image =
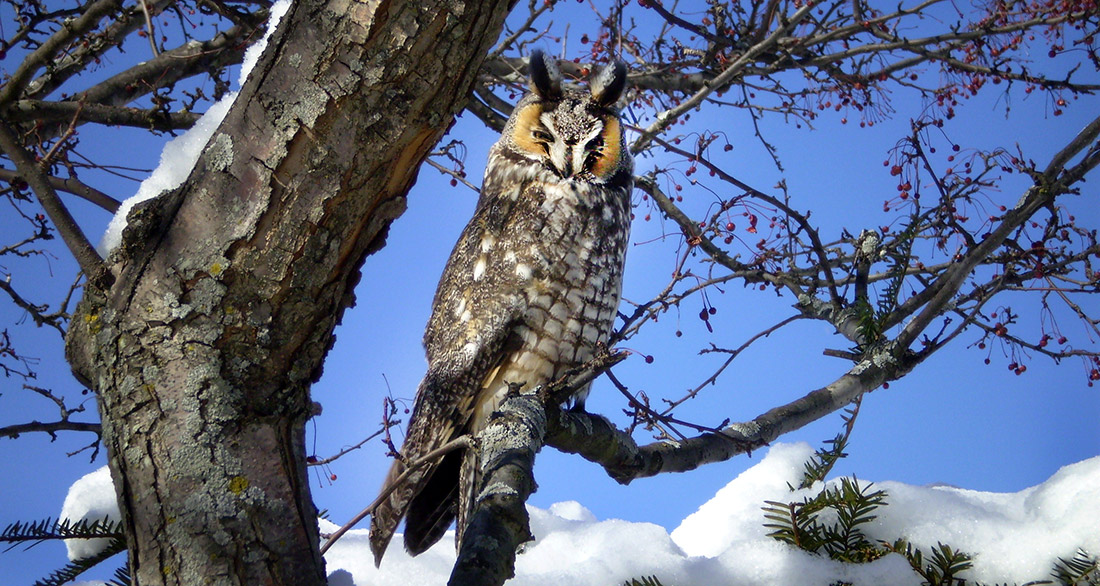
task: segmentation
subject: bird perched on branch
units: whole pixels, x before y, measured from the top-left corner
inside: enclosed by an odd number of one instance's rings
[[[473,449],[456,450],[414,469],[410,464],[462,435],[479,433],[512,386],[531,389],[550,382],[594,357],[597,346],[607,342],[617,312],[631,216],[632,164],[616,106],[626,86],[626,66],[617,60],[594,73],[584,90],[565,86],[556,60],[536,51],[529,58],[530,91],[515,107],[498,142],[491,148],[480,197],[473,217],[462,233],[441,276],[424,339],[429,368],[417,392],[404,444],[383,485],[382,493],[389,492],[372,513],[370,540],[377,565],[401,519],[406,518],[404,545],[415,556],[436,543],[457,517],[456,547],[460,542],[479,490],[477,455]],[[574,406],[583,408],[587,387],[573,397]]]

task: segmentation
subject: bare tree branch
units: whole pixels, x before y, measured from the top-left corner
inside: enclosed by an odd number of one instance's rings
[[[11,106],[11,120],[15,122],[39,121],[44,123],[75,120],[114,126],[129,126],[151,130],[166,131],[191,128],[202,114],[186,111],[167,112],[160,108],[144,109],[108,105],[83,101],[67,101],[57,102],[33,100],[19,100]]]
[[[564,452],[575,453],[604,467],[612,478],[625,485],[635,479],[664,473],[689,471],[705,464],[724,461],[767,445],[775,439],[843,408],[861,395],[906,372],[914,365],[898,363],[885,354],[878,354],[874,357],[863,360],[830,385],[811,392],[795,401],[768,411],[747,422],[731,424],[725,427],[720,434],[707,433],[679,441],[663,441],[639,447],[630,435],[619,430],[602,416],[584,413],[558,412],[547,415],[548,429],[546,443]]]
[[[72,177],[62,178],[50,175],[47,179],[50,185],[57,191],[62,191],[76,195],[112,213],[116,212],[121,204],[118,200]],[[0,168],[0,181],[12,182],[21,177],[19,173],[12,170]]]
[[[516,395],[505,400],[487,427],[477,437],[478,459],[482,478],[475,501],[475,507],[464,533],[457,560],[448,582],[448,586],[499,586],[513,576],[517,546],[533,539],[525,504],[536,485],[533,475],[534,457],[541,448],[546,431],[546,417],[541,399],[533,393]]]
[[[29,302],[14,290],[11,285],[10,278],[0,280],[0,289],[7,293],[15,305],[21,308],[29,314],[37,326],[47,325],[53,327],[64,337],[64,330],[61,325],[62,320],[62,316],[56,314],[52,315],[47,315],[43,313],[49,307],[36,305]]]
[[[89,432],[101,435],[101,425],[97,423],[76,422],[67,420],[59,420],[59,421],[43,423],[44,422],[33,421],[29,423],[12,425],[0,427],[0,437],[5,437],[13,439],[17,438],[22,434],[36,432],[46,433],[55,438],[57,432],[66,431]]]
[[[19,173],[34,191],[47,214],[58,230],[67,246],[76,259],[83,272],[91,278],[99,276],[102,268],[102,259],[82,231],[50,183],[46,175],[20,143],[8,123],[0,122],[0,150],[14,162]]]
[[[96,27],[102,19],[115,14],[120,8],[120,0],[96,0],[83,10],[79,16],[66,26],[62,27],[48,39],[39,45],[29,56],[25,58],[12,74],[5,85],[0,88],[0,110],[5,107],[22,93],[34,74],[53,60],[59,51],[65,46]]]

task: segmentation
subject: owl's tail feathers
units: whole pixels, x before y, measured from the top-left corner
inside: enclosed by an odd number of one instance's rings
[[[408,508],[404,538],[405,549],[413,556],[424,552],[441,539],[456,517],[456,504],[458,497],[459,471],[465,450],[457,450],[446,454],[422,488],[413,498]]]
[[[426,551],[442,537],[454,519],[461,451],[447,453],[439,463],[429,463],[411,471],[402,479],[406,469],[405,463],[400,460],[394,462],[384,482],[380,494],[390,493],[376,505],[372,514],[369,539],[376,566],[380,565],[383,556],[402,518],[406,519],[404,542],[406,550],[414,556]]]
[[[477,449],[466,449],[460,455],[461,464],[458,472],[457,495],[457,518],[455,542],[456,550],[460,550],[465,531],[472,517],[476,494],[476,490],[480,485],[480,473]]]
[[[395,530],[408,509],[408,505],[413,495],[413,487],[409,482],[411,476],[402,481],[399,480],[405,469],[404,463],[400,460],[396,460],[391,467],[383,484],[380,495],[384,495],[389,492],[387,496],[379,496],[382,500],[376,504],[371,516],[371,522],[369,534],[370,547],[373,553],[376,566],[379,566]]]

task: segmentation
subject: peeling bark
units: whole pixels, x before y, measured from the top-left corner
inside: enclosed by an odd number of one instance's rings
[[[67,355],[77,375],[97,391],[109,460],[123,514],[133,576],[139,584],[324,584],[325,575],[305,464],[304,425],[311,412],[309,385],[317,378],[342,312],[355,301],[352,291],[365,255],[381,246],[389,223],[404,211],[404,198],[422,160],[462,108],[482,59],[499,33],[510,3],[304,1],[296,2],[188,180],[179,188],[135,209],[121,246],[109,257],[110,285],[87,287],[67,337]]]

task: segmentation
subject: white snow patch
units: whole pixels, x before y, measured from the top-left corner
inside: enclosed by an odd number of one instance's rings
[[[269,39],[292,4],[292,0],[277,0],[270,8],[269,25],[263,37],[247,49],[243,58],[240,75],[238,79],[239,86],[243,87],[249,75],[254,68],[267,45]]]
[[[63,521],[68,519],[71,525],[86,519],[90,522],[102,520],[106,518],[116,522],[121,518],[108,466],[104,466],[82,477],[72,484],[64,501],[59,518]],[[65,541],[70,561],[85,558],[97,554],[107,547],[109,540],[105,538],[95,539],[69,539]]]
[[[742,541],[757,541],[767,539],[761,509],[765,500],[793,500],[788,485],[798,485],[806,462],[814,453],[814,449],[807,443],[777,444],[771,447],[761,462],[750,468],[717,492],[713,498],[684,520],[671,534],[673,540],[689,555],[714,557],[722,553],[734,543]]]
[[[870,536],[883,539],[903,536],[926,551],[940,541],[960,550],[975,554],[974,568],[964,575],[975,583],[1010,583],[1049,578],[1051,564],[1057,557],[1070,558],[1079,546],[1094,556],[1100,554],[1100,456],[1063,467],[1044,483],[1015,493],[989,493],[950,487],[917,487],[889,481],[876,484],[888,492],[890,504],[868,532]]]
[[[615,520],[599,521],[577,502],[558,503],[545,510],[528,506],[535,540],[517,558],[516,577],[509,581],[509,586],[619,584],[633,577],[656,575],[663,583],[681,586],[798,584],[802,586],[825,586],[840,581],[859,586],[917,586],[922,582],[902,556],[893,553],[869,564],[846,564],[797,549],[767,537],[762,509],[765,500],[794,501],[819,492],[821,485],[792,493],[787,484],[797,485],[812,448],[805,444],[774,444],[760,463],[739,475],[670,534],[656,525]],[[888,492],[888,506],[878,509],[879,519],[865,530],[870,539],[891,540],[904,536],[927,553],[940,541],[975,555],[974,569],[964,575],[973,582],[1022,582],[1047,578],[1054,558],[1071,556],[1077,546],[1098,554],[1100,547],[1100,461],[1100,456],[1062,469],[1044,484],[1012,494],[991,493],[941,487],[917,487],[889,481],[874,484]],[[355,530],[332,547],[326,557],[329,569],[361,585],[446,584],[455,556],[451,534],[421,557],[408,558],[397,535],[379,570],[374,567],[369,551],[366,530]]]
[[[99,253],[105,256],[121,242],[122,232],[127,223],[127,214],[136,205],[177,187],[187,178],[207,143],[224,118],[236,96],[236,92],[232,92],[211,106],[192,128],[166,143],[163,149],[158,167],[140,185],[136,194],[125,200],[111,220],[106,231],[97,248]]]
[[[594,522],[598,519],[585,507],[576,501],[566,501],[552,504],[549,509],[549,513],[555,517],[571,521]]]
[[[121,235],[127,221],[127,214],[135,205],[178,187],[186,180],[202,152],[237,97],[238,92],[230,92],[208,109],[192,128],[166,143],[162,151],[158,167],[143,181],[134,195],[124,201],[110,222],[106,231],[97,247],[98,252],[105,257],[121,242]],[[247,49],[243,59],[239,83],[242,87],[266,46],[268,40],[291,5],[291,0],[279,0],[271,6],[269,25],[263,37]]]
[[[508,586],[619,584],[633,577],[655,575],[665,584],[681,586],[798,584],[802,586],[825,586],[840,581],[859,586],[917,586],[922,582],[902,556],[893,553],[869,564],[846,564],[800,550],[767,537],[761,508],[765,500],[795,501],[820,491],[821,485],[791,493],[786,483],[796,484],[813,449],[804,444],[775,444],[758,464],[738,476],[670,534],[662,527],[648,523],[596,519],[593,513],[575,501],[554,504],[547,510],[528,506],[535,541],[526,545],[516,562],[516,575]],[[1058,557],[1070,557],[1079,546],[1096,556],[1100,549],[1100,456],[1062,468],[1043,484],[1014,493],[990,493],[947,487],[918,487],[895,482],[874,483],[888,493],[888,505],[877,510],[878,518],[864,530],[871,541],[905,538],[927,553],[940,541],[973,555],[974,567],[963,576],[974,583],[1020,583],[1048,578],[1052,562]],[[394,538],[380,569],[374,566],[366,529],[350,531],[325,554],[334,585],[395,586],[445,584],[456,559],[452,531],[425,554],[412,558],[403,550],[401,534]],[[105,468],[75,483],[62,514],[82,518],[89,515],[70,512],[70,502],[114,507],[114,492]],[[338,527],[321,519],[321,532],[330,534]]]

